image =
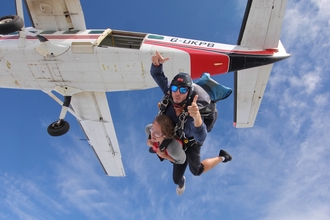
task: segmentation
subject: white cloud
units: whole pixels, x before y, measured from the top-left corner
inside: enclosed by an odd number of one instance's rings
[[[329,219],[330,213],[327,203],[330,199],[330,194],[328,184],[330,180],[329,162],[328,158],[330,154],[329,150],[330,142],[327,132],[330,128],[330,120],[329,111],[330,107],[328,87],[329,81],[329,63],[325,62],[329,49],[328,38],[329,40],[328,16],[324,16],[324,8],[319,8],[325,2],[319,1],[305,2],[288,2],[289,6],[285,20],[283,38],[289,51],[293,56],[286,61],[287,66],[283,65],[275,66],[274,73],[271,78],[268,97],[274,104],[274,108],[279,110],[279,114],[271,123],[276,126],[275,133],[270,126],[268,131],[272,132],[271,141],[280,143],[279,149],[285,153],[283,157],[272,161],[277,167],[269,172],[274,172],[275,176],[268,180],[273,180],[277,184],[270,185],[275,189],[266,208],[263,219]],[[262,114],[263,120],[268,120]]]
[[[2,196],[1,194],[3,211],[5,210],[10,211],[11,214],[6,214],[4,219],[53,219],[52,214],[59,213],[66,213],[67,211],[65,207],[60,203],[55,200],[48,195],[48,192],[45,187],[41,187],[37,181],[33,180],[29,177],[15,176],[8,174],[3,174],[0,178],[1,182]]]
[[[67,146],[60,146],[66,150],[60,154],[64,161],[54,162],[56,175],[56,186],[60,194],[61,200],[63,200],[67,206],[78,210],[82,213],[91,218],[101,217],[99,218],[111,217],[111,210],[116,210],[117,213],[124,213],[125,201],[121,199],[121,193],[110,188],[115,188],[115,185],[108,185],[107,181],[109,178],[103,172],[93,152],[86,143],[76,142],[75,145],[80,147],[71,149]],[[73,139],[77,139],[74,136]]]

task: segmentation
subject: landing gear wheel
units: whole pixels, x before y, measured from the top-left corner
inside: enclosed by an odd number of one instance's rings
[[[68,122],[64,120],[62,120],[54,122],[48,126],[47,131],[51,136],[59,136],[63,135],[69,131],[70,126]]]
[[[23,19],[16,15],[8,15],[10,16],[5,16],[0,18],[0,34],[6,35],[7,34],[15,32],[21,30],[21,29],[24,25]]]

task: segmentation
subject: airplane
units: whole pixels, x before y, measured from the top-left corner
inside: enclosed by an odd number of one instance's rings
[[[61,105],[61,109],[58,120],[50,124],[47,129],[48,133],[52,136],[61,136],[69,131],[70,125],[65,119],[67,112],[71,113],[78,121],[97,157],[106,175],[111,176],[125,176],[125,172],[118,142],[106,96],[106,92],[149,89],[157,86],[150,75],[151,56],[157,51],[165,57],[172,57],[163,68],[169,78],[173,78],[176,73],[181,72],[190,73],[193,79],[197,79],[205,72],[213,75],[234,72],[234,127],[239,128],[253,127],[265,90],[274,63],[289,57],[280,40],[280,36],[286,4],[286,0],[248,0],[237,44],[233,45],[156,34],[107,29],[87,29],[80,0],[15,0],[17,15],[7,15],[0,18],[0,88],[35,90],[41,90]],[[25,27],[23,9],[24,5],[32,22],[32,27]],[[63,101],[59,99],[58,95],[63,96]]]

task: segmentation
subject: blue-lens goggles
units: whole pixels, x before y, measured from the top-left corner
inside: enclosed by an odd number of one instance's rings
[[[186,87],[179,87],[175,85],[172,85],[171,87],[171,91],[174,92],[176,92],[179,88],[179,92],[182,94],[186,94],[188,92],[188,88]]]

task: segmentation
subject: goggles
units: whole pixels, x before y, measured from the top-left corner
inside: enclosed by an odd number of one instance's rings
[[[175,92],[179,89],[180,94],[186,94],[188,92],[188,88],[186,87],[179,87],[175,85],[172,85],[171,87],[171,91],[174,92]]]
[[[162,133],[161,132],[157,132],[153,129],[152,125],[150,128],[150,132],[157,138],[162,137]]]

